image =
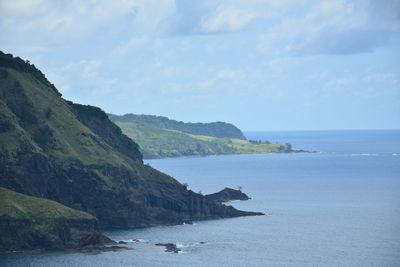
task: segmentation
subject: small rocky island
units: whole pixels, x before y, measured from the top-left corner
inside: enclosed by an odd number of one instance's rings
[[[231,188],[226,187],[222,190],[216,193],[205,195],[205,197],[209,200],[221,203],[236,200],[247,200],[252,199],[249,197],[239,189],[236,190]]]
[[[159,246],[164,246],[165,248],[165,252],[178,253],[182,250],[178,248],[176,244],[170,243],[158,243],[154,245]]]

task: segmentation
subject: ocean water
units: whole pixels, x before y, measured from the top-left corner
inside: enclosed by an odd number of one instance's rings
[[[206,194],[218,191],[226,186],[236,188],[241,185],[244,192],[251,196],[252,200],[229,203],[240,209],[265,212],[266,216],[246,217],[196,222],[192,225],[185,225],[136,229],[105,230],[105,234],[115,240],[141,239],[128,244],[136,250],[117,252],[95,253],[52,252],[35,252],[0,255],[0,266],[364,266],[400,266],[400,131],[336,131],[314,132],[249,132],[244,134],[250,139],[275,141],[291,143],[295,149],[320,151],[316,153],[216,156],[197,158],[185,158],[154,160],[146,161],[152,166],[167,173],[188,184],[190,189]],[[172,254],[163,252],[163,248],[154,245],[160,242],[172,242],[182,249],[182,253]]]

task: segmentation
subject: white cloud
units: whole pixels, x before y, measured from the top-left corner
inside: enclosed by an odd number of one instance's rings
[[[205,81],[200,82],[198,85],[201,88],[210,88],[214,86],[217,82],[225,81],[230,82],[242,80],[246,77],[246,75],[243,71],[230,69],[231,68],[226,68],[224,69],[219,71],[215,73],[215,75],[211,78]]]
[[[335,77],[331,74],[324,73],[324,78],[322,81],[321,88],[316,89],[320,97],[331,97],[336,95],[361,98],[371,98],[378,97],[383,95],[395,97],[400,96],[400,77],[392,72],[369,72],[357,73],[349,72],[337,77]]]
[[[79,65],[82,71],[81,72],[82,77],[86,79],[92,78],[96,76],[98,73],[99,68],[101,67],[102,63],[100,60],[81,60],[79,63]]]
[[[261,50],[266,53],[289,54],[293,55],[316,54],[347,54],[365,52],[371,51],[377,47],[389,44],[394,38],[400,34],[400,18],[399,14],[400,6],[400,1],[371,1],[359,0],[355,1],[339,0],[333,0],[329,1],[313,2],[313,6],[303,16],[285,16],[280,23],[268,29],[266,33],[261,37],[259,46]]]
[[[111,1],[105,0],[98,0],[80,1],[76,0],[66,1],[38,0],[0,0],[0,29],[2,32],[1,42],[8,42],[15,39],[18,44],[22,41],[28,42],[33,45],[48,44],[61,44],[66,41],[86,38],[88,35],[98,33],[103,34],[108,27],[112,28],[118,24],[118,28],[125,27],[132,32],[149,32],[154,31],[158,24],[173,12],[175,7],[173,0],[165,0],[161,1],[155,0],[115,0]]]
[[[244,29],[257,19],[279,15],[281,8],[297,6],[304,1],[284,0],[225,0],[219,1],[219,5],[207,15],[203,17],[200,24],[201,30],[206,33],[223,32],[235,32]]]
[[[287,7],[294,7],[304,2],[305,0],[245,0],[176,0],[176,11],[170,18],[165,21],[164,30],[168,33],[187,35],[194,34],[209,34],[233,32],[240,31],[245,29],[258,19],[279,15],[281,9]]]
[[[261,14],[255,10],[250,10],[242,9],[237,7],[225,6],[219,6],[215,12],[215,13],[208,17],[209,18],[204,18],[201,22],[201,31],[210,33],[217,32],[231,32],[240,30],[244,28],[250,24],[254,19],[258,18]]]
[[[127,54],[127,53],[136,49],[148,43],[148,39],[145,37],[133,37],[127,42],[116,48],[113,52],[113,53],[115,56],[119,56]]]
[[[280,73],[287,72],[291,69],[296,68],[305,63],[313,59],[311,58],[313,57],[301,57],[303,58],[295,57],[279,57],[281,58],[276,58],[272,59],[267,62],[267,67],[269,71],[276,73]]]

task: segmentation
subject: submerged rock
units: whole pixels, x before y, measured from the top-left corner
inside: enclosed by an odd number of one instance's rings
[[[154,245],[159,246],[164,246],[165,248],[165,252],[177,253],[182,250],[180,249],[175,245],[177,244],[169,243],[158,243]]]

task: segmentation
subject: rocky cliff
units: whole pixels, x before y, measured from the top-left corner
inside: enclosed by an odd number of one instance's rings
[[[81,105],[64,100],[58,91],[34,65],[8,54],[0,53],[0,186],[28,195],[50,199],[72,208],[87,212],[98,218],[100,225],[109,227],[124,226],[143,226],[181,223],[186,220],[224,218],[260,214],[236,210],[232,207],[219,204],[191,191],[171,177],[143,164],[142,157],[137,144],[123,134],[119,128],[109,120],[106,114],[97,107]]]

